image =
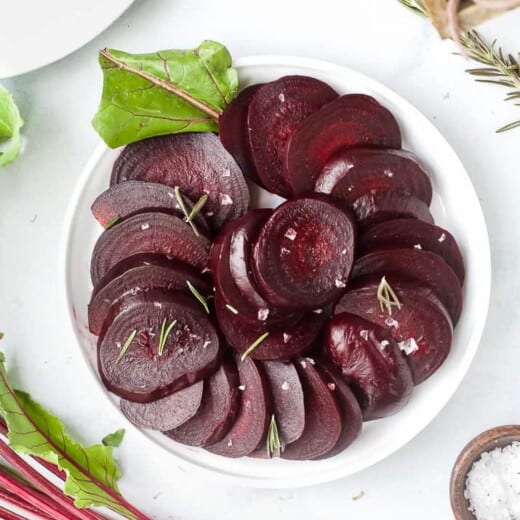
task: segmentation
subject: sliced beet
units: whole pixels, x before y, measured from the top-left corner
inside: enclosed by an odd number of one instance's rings
[[[268,209],[249,210],[245,215],[223,227],[213,243],[210,253],[210,264],[216,289],[222,297],[224,305],[236,310],[238,314],[251,320],[264,322],[268,320],[270,324],[287,322],[286,316],[281,314],[268,303],[259,292],[251,270],[250,259],[252,245],[256,239],[262,226],[273,212]]]
[[[330,194],[350,204],[363,195],[378,191],[398,191],[415,196],[430,205],[432,197],[432,185],[429,177],[413,153],[402,150],[389,150],[369,148],[344,149],[335,154],[327,163],[316,182],[315,191]]]
[[[327,385],[336,398],[342,415],[342,430],[341,435],[333,450],[325,456],[331,457],[345,450],[357,437],[361,433],[363,419],[361,409],[357,400],[354,394],[344,379],[338,368],[327,359],[321,357],[315,361],[327,380]]]
[[[351,290],[342,297],[336,306],[335,313],[349,312],[387,329],[398,343],[399,347],[406,355],[411,369],[415,384],[419,384],[435,372],[447,357],[450,352],[453,329],[450,318],[443,305],[430,288],[425,287],[413,282],[401,281],[392,285],[401,305],[400,309],[393,305],[391,316],[386,308],[382,310],[376,295],[380,279],[359,279]]]
[[[258,363],[249,357],[242,361],[237,356],[236,361],[238,367],[241,389],[241,404],[235,422],[225,437],[217,443],[207,446],[207,450],[216,454],[235,458],[249,455],[257,448],[267,432],[268,425],[271,415],[271,400],[267,380],[262,368]]]
[[[98,343],[98,368],[101,378],[108,390],[128,400],[139,402],[149,402],[165,397],[198,381],[216,370],[220,359],[220,342],[218,334],[213,325],[197,303],[189,296],[179,293],[151,290],[132,298],[121,312],[114,320]],[[167,337],[162,355],[159,354],[160,331],[165,319],[167,327],[173,320],[178,320]],[[121,350],[134,331],[137,333],[123,356]]]
[[[96,244],[92,255],[91,270],[92,281],[95,287],[108,272],[112,268],[123,259],[141,253],[151,253],[162,254],[168,257],[185,263],[201,270],[207,265],[209,248],[210,244],[209,240],[201,235],[197,237],[190,226],[175,216],[157,212],[138,214],[103,232]]]
[[[270,191],[286,197],[290,194],[290,188],[283,177],[283,155],[287,141],[299,125],[310,115],[326,104],[337,98],[338,94],[327,84],[314,78],[305,76],[286,76],[262,86],[256,93],[249,107],[248,117],[249,137],[253,160],[259,177],[264,187]]]
[[[129,401],[123,399],[120,403],[120,407],[124,415],[137,427],[162,431],[170,430],[181,425],[194,416],[199,408],[201,403],[204,385],[203,380],[185,388],[170,395],[149,403],[141,403]]]
[[[254,359],[265,360],[285,360],[304,353],[312,347],[323,325],[325,317],[325,312],[319,314],[311,312],[304,315],[291,313],[288,317],[288,322],[283,325],[278,324],[273,328],[269,322],[261,322],[253,323],[240,315],[232,313],[225,305],[218,291],[215,297],[215,307],[220,328],[228,343],[239,353],[245,352],[256,340],[267,332],[270,334],[254,349],[251,355]]]
[[[307,460],[325,457],[335,446],[340,438],[342,431],[342,415],[337,401],[328,386],[325,376],[310,358],[300,358],[295,364],[303,387],[305,406],[305,428],[299,439],[285,447],[280,456],[285,459],[296,460]]]
[[[226,357],[218,371],[205,381],[204,390],[200,407],[195,416],[180,426],[164,433],[169,437],[176,441],[193,446],[204,446],[218,442],[227,434],[233,423],[238,410],[240,397],[238,372],[234,360]]]
[[[290,444],[300,438],[303,432],[305,425],[305,410],[303,390],[297,370],[291,362],[269,361],[265,361],[263,365],[270,387],[273,400],[273,409],[281,442],[283,446]]]
[[[209,282],[192,268],[179,262],[169,261],[164,257],[156,256],[154,260],[144,265],[139,265],[143,261],[132,257],[126,260],[128,265],[133,258],[134,265],[123,272],[94,293],[88,307],[88,319],[90,332],[100,336],[103,326],[107,326],[120,311],[125,298],[153,289],[161,289],[167,291],[188,291],[187,281],[191,283],[202,295],[207,296],[213,292]]]
[[[409,219],[414,218],[432,224],[434,220],[426,203],[414,196],[396,191],[379,191],[374,193],[368,193],[360,197],[353,202],[351,207],[355,215],[359,226],[363,229],[367,229],[372,226],[388,220],[403,218]]]
[[[254,95],[263,84],[257,84],[244,88],[236,97],[224,110],[219,119],[219,137],[224,147],[235,159],[241,168],[244,174],[257,184],[261,185],[252,157],[247,120],[249,107]]]
[[[158,211],[173,214],[181,218],[185,216],[177,201],[173,188],[157,183],[137,181],[130,181],[112,186],[97,197],[91,208],[93,215],[104,228],[135,214],[154,211]],[[194,222],[199,230],[208,236],[210,232],[206,219],[200,211],[194,218]],[[193,202],[185,197],[183,199],[188,213],[193,208]]]
[[[205,192],[209,196],[203,212],[214,228],[220,227],[224,222],[235,219],[246,211],[249,203],[249,192],[243,175],[233,158],[222,146],[217,136],[211,133],[181,133],[150,138],[136,142],[126,146],[114,164],[111,180],[112,185],[125,181],[137,180],[164,184],[172,188],[179,187],[182,194],[196,202]]]
[[[339,297],[343,292],[349,276],[353,260],[355,233],[354,223],[350,215],[343,211],[330,197],[314,195],[291,200],[279,206],[273,213],[262,229],[253,249],[252,264],[256,281],[267,301],[276,306],[292,309],[307,309],[323,306]]]
[[[457,243],[451,234],[442,228],[429,223],[414,219],[397,219],[383,222],[371,227],[361,235],[358,244],[359,254],[364,254],[378,250],[383,250],[395,248],[418,248],[435,253],[443,257],[457,275],[462,285],[465,277],[465,271],[463,258]]]
[[[378,251],[364,255],[356,260],[352,272],[352,279],[372,275],[385,276],[391,285],[396,281],[403,280],[415,281],[432,289],[444,305],[450,316],[455,326],[461,314],[463,301],[462,288],[457,277],[451,268],[439,255],[430,252],[411,248],[413,249],[394,249]]]
[[[358,94],[351,94],[342,96],[329,103],[308,117],[292,134],[285,149],[284,175],[294,194],[299,195],[313,192],[316,181],[326,164],[336,152],[342,149],[363,146],[393,148],[401,148],[401,136],[398,124],[392,113],[369,96]]]
[[[328,325],[324,341],[324,352],[342,372],[343,376],[357,397],[365,420],[382,418],[396,413],[408,402],[413,390],[413,381],[410,369],[403,354],[389,332],[385,329],[360,317],[345,312],[335,316]]]

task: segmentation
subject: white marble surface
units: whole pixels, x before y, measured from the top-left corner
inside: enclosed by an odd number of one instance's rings
[[[452,54],[452,45],[440,42],[431,28],[391,0],[323,0],[319,3],[271,0],[253,3],[235,0],[138,0],[116,24],[78,52],[42,70],[3,83],[14,92],[25,119],[26,150],[14,165],[0,171],[0,328],[7,334],[1,348],[7,353],[12,380],[65,420],[72,433],[87,443],[98,441],[104,434],[119,427],[121,421],[88,374],[63,311],[59,290],[58,251],[64,212],[78,175],[99,140],[89,124],[98,102],[101,76],[96,64],[96,49],[105,45],[135,52],[171,47],[191,47],[207,37],[225,42],[234,56],[274,53],[315,57],[349,65],[385,83],[414,104],[437,125],[463,160],[478,191],[489,228],[493,259],[493,289],[489,318],[479,351],[469,373],[453,399],[424,432],[393,456],[360,474],[326,485],[294,490],[248,490],[199,479],[179,470],[158,448],[142,444],[140,435],[130,431],[118,453],[125,473],[121,484],[125,496],[158,519],[330,518],[439,520],[450,517],[448,483],[452,463],[465,442],[482,430],[500,424],[520,422],[520,402],[518,395],[520,351],[518,346],[520,277],[516,274],[520,249],[519,161],[520,130],[495,136],[494,129],[515,117],[515,108],[500,101],[504,93],[499,87],[475,84],[463,70],[467,64]],[[497,36],[512,51],[520,50],[520,10],[481,29],[490,38]],[[364,497],[354,500],[362,489]]]

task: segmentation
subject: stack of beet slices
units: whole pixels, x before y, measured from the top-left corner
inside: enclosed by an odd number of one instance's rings
[[[88,313],[90,330],[98,339],[98,368],[105,386],[121,398],[121,411],[137,426],[162,431],[173,440],[229,457],[280,457],[293,460],[309,460],[333,456],[348,447],[360,432],[362,422],[395,414],[410,399],[414,387],[432,375],[449,355],[453,330],[462,312],[463,258],[451,233],[434,225],[429,208],[432,198],[431,178],[415,154],[401,149],[400,129],[391,112],[370,96],[359,94],[338,95],[329,85],[308,76],[287,76],[272,82],[245,88],[220,116],[220,134],[177,134],[148,139],[126,146],[114,165],[110,188],[97,198],[91,210],[105,228],[94,249],[90,271],[94,287]],[[244,177],[287,200],[275,209],[249,209],[249,191]]]

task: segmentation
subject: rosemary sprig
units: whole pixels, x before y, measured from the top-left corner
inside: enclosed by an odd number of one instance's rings
[[[194,222],[189,220],[190,215],[188,211],[179,187],[175,185],[174,191],[177,202],[180,208],[184,215],[184,221],[188,223],[191,227],[194,233],[197,237],[200,236],[197,227]]]
[[[201,304],[204,308],[207,314],[210,314],[210,310],[206,300],[200,293],[193,285],[190,281],[186,281],[188,287],[190,291],[193,295]]]
[[[383,276],[379,284],[377,291],[377,298],[380,304],[381,312],[387,311],[388,315],[391,316],[392,314],[392,307],[395,306],[400,310],[402,307],[401,303],[393,289],[384,276]]]
[[[259,337],[245,350],[241,356],[241,361],[244,361],[261,343],[269,336],[269,332],[266,332]]]
[[[187,223],[191,223],[204,206],[206,203],[208,199],[208,195],[207,194],[203,194],[194,205],[191,210],[186,220]]]
[[[165,317],[162,323],[160,335],[159,340],[158,351],[158,355],[162,357],[167,340],[172,330],[177,323],[177,320],[173,320],[168,327],[166,325],[167,321]]]
[[[134,330],[129,336],[122,347],[116,360],[116,363],[119,363],[123,358],[127,352],[133,341],[134,340],[138,330]]]
[[[273,414],[270,421],[268,431],[266,443],[267,447],[267,452],[268,458],[272,458],[273,454],[279,456],[280,452],[282,449],[282,443],[279,435],[278,428],[276,420],[275,415]]]

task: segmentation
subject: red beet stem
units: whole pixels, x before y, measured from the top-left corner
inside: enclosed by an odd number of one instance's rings
[[[37,508],[33,506],[16,495],[12,493],[0,489],[0,500],[4,501],[4,502],[16,507],[19,510],[29,514],[38,520],[53,520],[53,518],[47,514],[43,513]],[[0,507],[0,512],[5,510]],[[24,483],[19,483],[22,485]],[[9,513],[14,514],[10,512],[10,510]]]
[[[27,519],[23,517],[4,508],[0,506],[0,517],[4,520],[25,520]]]

